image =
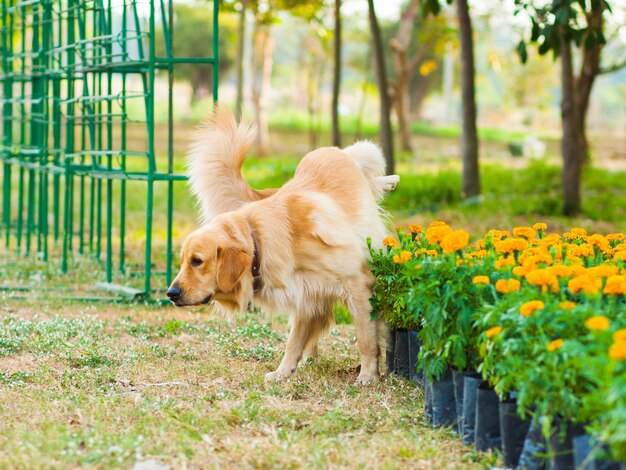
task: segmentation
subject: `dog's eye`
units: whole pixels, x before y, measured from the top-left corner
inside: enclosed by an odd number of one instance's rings
[[[197,267],[201,265],[204,262],[200,259],[195,257],[191,259],[191,264],[193,267]]]

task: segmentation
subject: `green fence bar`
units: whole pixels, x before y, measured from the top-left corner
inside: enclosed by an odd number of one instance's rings
[[[174,146],[175,73],[178,66],[210,64],[212,68],[212,93],[214,102],[218,97],[218,30],[219,0],[212,0],[213,20],[206,28],[213,28],[213,43],[207,46],[206,57],[177,57],[175,51],[174,24],[176,20],[172,0],[0,0],[0,62],[1,98],[0,167],[2,174],[0,229],[3,250],[31,258],[37,263],[57,263],[62,273],[71,277],[82,260],[90,260],[89,285],[77,285],[75,298],[155,299],[172,279],[174,235],[172,224],[176,206],[174,191],[176,185],[185,184],[186,175],[178,174]],[[166,125],[156,128],[157,84],[167,87],[167,102]],[[131,193],[135,215],[139,197],[143,216],[129,220],[127,198]],[[167,131],[166,148],[158,148],[154,140]],[[155,213],[155,194],[167,204]],[[84,293],[93,287],[106,291],[107,295]],[[15,284],[15,291],[26,292],[29,288]],[[164,57],[157,57],[157,50],[165,51]],[[11,286],[2,285],[3,291],[11,290]]]

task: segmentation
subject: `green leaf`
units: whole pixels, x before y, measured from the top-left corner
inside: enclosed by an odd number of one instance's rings
[[[527,63],[528,55],[527,48],[524,40],[521,40],[518,45],[517,48],[517,52],[520,59],[523,64]]]

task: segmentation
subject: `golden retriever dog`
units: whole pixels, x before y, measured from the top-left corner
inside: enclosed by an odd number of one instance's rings
[[[284,356],[277,370],[266,375],[268,382],[288,379],[301,361],[316,354],[318,339],[333,322],[333,303],[343,301],[353,316],[361,362],[358,384],[366,384],[377,379],[380,348],[385,338],[384,325],[371,318],[370,298],[373,276],[369,269],[367,239],[371,239],[374,247],[380,246],[387,233],[378,201],[385,192],[394,189],[399,180],[397,175],[385,176],[385,161],[380,149],[370,142],[359,142],[343,150],[333,147],[320,148],[309,153],[301,160],[292,179],[280,188],[258,191],[251,188],[242,177],[241,167],[254,138],[253,128],[245,124],[237,124],[232,114],[224,108],[218,108],[209,122],[199,132],[189,156],[190,185],[201,206],[203,225],[184,240],[181,252],[181,268],[166,294],[176,306],[198,305],[212,302],[229,312],[242,312],[251,304],[268,311],[281,311],[290,313],[291,328]]]

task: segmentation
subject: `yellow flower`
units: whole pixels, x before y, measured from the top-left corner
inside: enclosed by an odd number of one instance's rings
[[[621,251],[625,251],[626,249],[626,243],[620,243],[614,247],[614,251],[618,252]]]
[[[566,277],[568,277],[572,275],[572,269],[570,266],[562,265],[558,264],[560,265],[554,265],[547,268],[546,267],[546,271],[555,276],[559,278]]]
[[[513,230],[513,235],[516,237],[523,237],[527,239],[533,239],[537,236],[535,230],[530,227],[515,227]]]
[[[516,266],[512,269],[512,273],[517,276],[522,277],[523,277],[526,275],[527,271],[523,266]]]
[[[535,311],[544,309],[545,307],[544,303],[538,300],[534,300],[524,303],[520,308],[520,312],[523,316],[527,317],[533,314]]]
[[[432,225],[426,230],[425,235],[429,243],[432,244],[438,243],[442,241],[446,235],[450,234],[453,231],[451,227],[447,225]]]
[[[500,326],[496,326],[489,329],[485,332],[485,334],[487,338],[491,338],[497,335],[502,332],[503,328]]]
[[[521,284],[519,280],[513,279],[501,279],[496,282],[495,286],[497,291],[501,293],[507,293],[519,291]]]
[[[564,301],[559,303],[559,307],[563,310],[573,310],[576,306],[577,305],[573,302],[569,301]]]
[[[594,278],[603,277],[611,277],[616,275],[620,272],[617,266],[603,264],[589,268],[587,268],[586,273]]]
[[[472,283],[476,285],[483,284],[490,284],[490,280],[488,276],[480,275],[479,276],[475,276],[472,280]]]
[[[516,238],[507,239],[500,241],[495,242],[494,245],[497,253],[511,253],[517,251],[522,251],[528,246],[528,242],[524,239]]]
[[[401,260],[399,255],[395,254],[394,253],[392,260],[393,258],[394,263],[399,264],[401,263]]]
[[[412,256],[412,253],[409,251],[402,251],[400,255],[400,258],[402,262],[405,262],[410,260]]]
[[[614,341],[617,342],[622,342],[626,341],[626,328],[624,328],[614,332],[613,337]]]
[[[547,224],[545,223],[535,223],[532,227],[534,230],[539,231],[545,231],[547,228]]]
[[[613,344],[609,349],[609,355],[612,359],[617,360],[622,360],[626,359],[626,341],[621,341]]]
[[[555,351],[559,349],[563,346],[564,340],[562,339],[555,339],[557,340],[550,341],[547,347],[547,350],[553,352],[551,351]]]
[[[605,287],[603,291],[604,294],[614,295],[621,294],[626,294],[626,275],[613,275],[615,276],[608,277],[606,283]]]
[[[468,244],[469,238],[469,234],[464,230],[456,230],[446,235],[441,241],[440,245],[445,253],[449,253],[461,250]]]
[[[510,236],[510,232],[501,230],[492,229],[487,233],[485,237],[491,236],[492,237],[494,241],[498,241],[503,238],[508,237]]]
[[[417,234],[422,233],[423,229],[421,225],[417,224],[410,224],[409,227],[409,231],[414,234]]]
[[[395,238],[388,236],[383,239],[383,245],[389,247],[399,247],[399,243]]]
[[[593,316],[585,321],[585,325],[589,330],[596,331],[604,331],[610,327],[610,323],[608,318],[604,316],[599,315],[597,316]]]

